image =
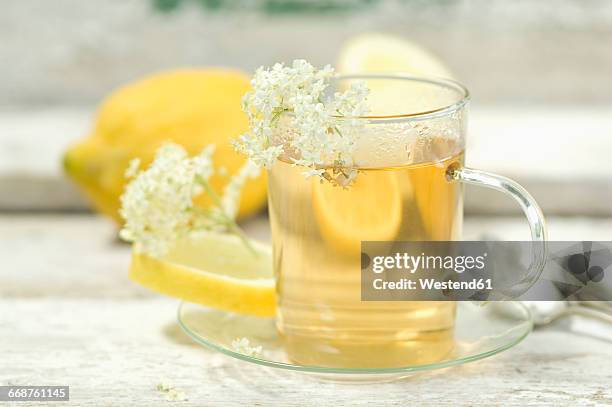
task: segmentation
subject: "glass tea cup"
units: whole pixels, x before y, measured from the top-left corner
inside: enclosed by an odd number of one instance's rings
[[[361,260],[360,245],[362,241],[441,241],[460,240],[463,214],[462,183],[476,184],[502,191],[516,200],[526,215],[534,242],[545,242],[544,218],[537,204],[525,189],[507,177],[464,167],[467,114],[469,94],[466,88],[451,80],[424,78],[402,75],[356,75],[336,77],[333,81],[334,90],[346,89],[354,81],[364,81],[370,89],[370,116],[357,118],[361,123],[354,150],[354,162],[358,169],[356,181],[345,189],[314,177],[306,179],[301,173],[306,169],[292,165],[289,157],[280,157],[268,171],[270,220],[272,229],[274,269],[277,288],[277,325],[290,361],[304,365],[355,368],[387,368],[429,363],[444,359],[452,352],[456,304],[451,301],[361,301]],[[544,252],[534,250],[531,268],[522,284],[529,285],[539,276],[544,259]],[[288,125],[277,129],[279,139],[286,140],[295,131]]]

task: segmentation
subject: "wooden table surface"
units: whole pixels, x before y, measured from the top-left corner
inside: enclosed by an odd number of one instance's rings
[[[0,279],[0,385],[69,385],[71,401],[65,405],[110,406],[148,406],[173,404],[189,406],[280,405],[286,406],[363,405],[501,406],[540,403],[544,405],[612,405],[612,336],[603,333],[607,328],[585,320],[565,319],[534,332],[516,347],[489,359],[429,374],[418,375],[395,382],[374,384],[325,382],[309,376],[247,364],[205,349],[193,343],[178,327],[176,320],[177,301],[149,292],[128,280],[129,247],[116,242],[114,228],[107,220],[87,215],[0,215],[0,253],[3,263]],[[553,218],[549,220],[551,239],[611,239],[612,219]],[[465,238],[475,238],[486,233],[509,239],[527,238],[527,229],[521,218],[467,218],[465,228]],[[183,390],[188,400],[170,403],[155,385],[164,380]],[[245,226],[257,238],[268,240],[266,220],[262,217]]]

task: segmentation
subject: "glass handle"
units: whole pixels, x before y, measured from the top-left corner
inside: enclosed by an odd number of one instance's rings
[[[533,197],[528,193],[526,189],[511,179],[495,174],[479,170],[455,166],[450,166],[447,171],[447,175],[448,179],[489,188],[503,192],[509,195],[517,201],[527,218],[531,233],[532,243],[532,260],[526,275],[510,292],[505,292],[506,295],[515,298],[531,287],[537,280],[541,274],[546,262],[546,230],[544,216],[539,206]]]

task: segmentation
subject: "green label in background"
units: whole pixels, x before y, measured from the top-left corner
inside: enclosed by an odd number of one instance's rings
[[[380,0],[265,0],[253,1],[246,5],[244,1],[236,0],[152,0],[154,9],[161,12],[171,12],[176,10],[183,5],[190,4],[199,4],[204,10],[217,11],[223,10],[234,11],[250,10],[259,11],[270,14],[289,14],[312,13],[337,12],[347,12],[378,3]]]

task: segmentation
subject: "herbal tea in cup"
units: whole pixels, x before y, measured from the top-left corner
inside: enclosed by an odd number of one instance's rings
[[[454,347],[453,332],[456,308],[453,301],[361,301],[361,241],[402,241],[457,240],[461,238],[462,212],[462,181],[504,190],[519,201],[528,216],[534,240],[544,240],[543,218],[535,202],[520,186],[506,178],[463,167],[468,90],[453,81],[393,75],[335,76],[329,67],[319,71],[304,61],[296,61],[289,67],[279,64],[269,70],[259,69],[253,81],[254,89],[245,99],[245,110],[251,119],[251,131],[242,137],[238,147],[253,160],[268,167],[269,211],[273,243],[273,259],[277,296],[277,327],[284,341],[288,359],[302,365],[355,368],[386,368],[431,363],[450,357]]]

